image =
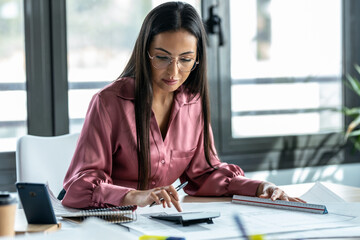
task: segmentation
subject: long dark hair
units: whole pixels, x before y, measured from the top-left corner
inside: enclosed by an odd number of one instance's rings
[[[213,167],[210,161],[210,151],[214,154],[209,132],[210,120],[209,97],[208,90],[206,54],[206,35],[202,21],[195,9],[189,4],[181,2],[167,2],[156,7],[147,15],[143,23],[130,59],[120,77],[131,77],[135,78],[135,111],[137,138],[138,170],[138,189],[147,189],[149,180],[151,176],[150,155],[150,142],[149,138],[150,126],[150,120],[152,105],[153,94],[151,76],[151,70],[150,61],[147,52],[155,35],[164,32],[184,29],[193,35],[197,38],[197,59],[199,62],[198,66],[191,72],[187,79],[183,84],[191,97],[195,97],[198,93],[201,98],[204,123],[203,130],[205,157],[209,165]]]

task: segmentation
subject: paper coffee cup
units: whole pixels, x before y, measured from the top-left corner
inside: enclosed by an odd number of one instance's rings
[[[15,223],[16,203],[16,199],[6,192],[0,192],[0,236],[14,236],[15,233],[14,228]]]

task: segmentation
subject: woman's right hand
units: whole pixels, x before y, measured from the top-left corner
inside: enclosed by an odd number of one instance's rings
[[[182,210],[180,205],[178,193],[172,185],[168,185],[170,186],[160,187],[148,190],[133,190],[128,192],[125,196],[123,204],[126,205],[136,205],[140,207],[144,207],[153,203],[154,202],[157,204],[162,204],[164,208],[169,206],[169,209],[172,205],[178,210],[176,211],[181,212]],[[161,197],[164,199],[160,202]]]

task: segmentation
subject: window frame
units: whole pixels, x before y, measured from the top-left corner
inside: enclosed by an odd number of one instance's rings
[[[314,166],[343,163],[359,162],[359,153],[353,153],[351,144],[349,142],[344,148],[340,144],[343,138],[343,132],[334,132],[319,134],[270,137],[246,138],[237,139],[232,137],[231,128],[231,100],[230,43],[230,5],[229,0],[219,1],[202,1],[202,7],[204,19],[208,18],[208,8],[212,5],[217,5],[216,10],[221,19],[223,33],[225,40],[225,45],[219,47],[217,36],[210,34],[208,37],[209,41],[208,52],[208,71],[211,100],[211,117],[217,151],[221,159],[224,161],[240,165],[246,171],[281,169],[310,166]],[[343,105],[349,107],[359,105],[360,99],[349,88],[345,86],[345,73],[355,74],[354,63],[360,63],[360,54],[356,55],[357,51],[360,47],[360,32],[355,26],[360,23],[360,4],[355,0],[342,0],[342,39],[343,61],[342,81]],[[349,116],[343,116],[344,124],[345,128],[350,121]]]
[[[67,57],[66,30],[66,0],[53,0],[49,1],[29,0],[23,0],[24,14],[25,59],[26,65],[26,83],[4,84],[0,87],[12,90],[26,90],[27,94],[27,133],[32,135],[41,136],[55,136],[69,133],[68,104]],[[16,191],[14,183],[16,182],[16,153],[12,152],[0,152],[0,157],[1,163],[0,172],[7,175],[0,185],[0,190],[12,191]]]
[[[26,70],[27,106],[28,114],[28,134],[42,136],[53,136],[65,134],[69,132],[68,105],[67,59],[66,24],[66,4],[65,0],[40,1],[32,0],[24,0],[25,42]]]

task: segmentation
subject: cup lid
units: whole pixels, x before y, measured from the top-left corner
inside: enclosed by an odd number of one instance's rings
[[[8,192],[1,192],[0,190],[0,206],[2,205],[15,204],[17,202],[15,197],[12,197],[10,193]]]

